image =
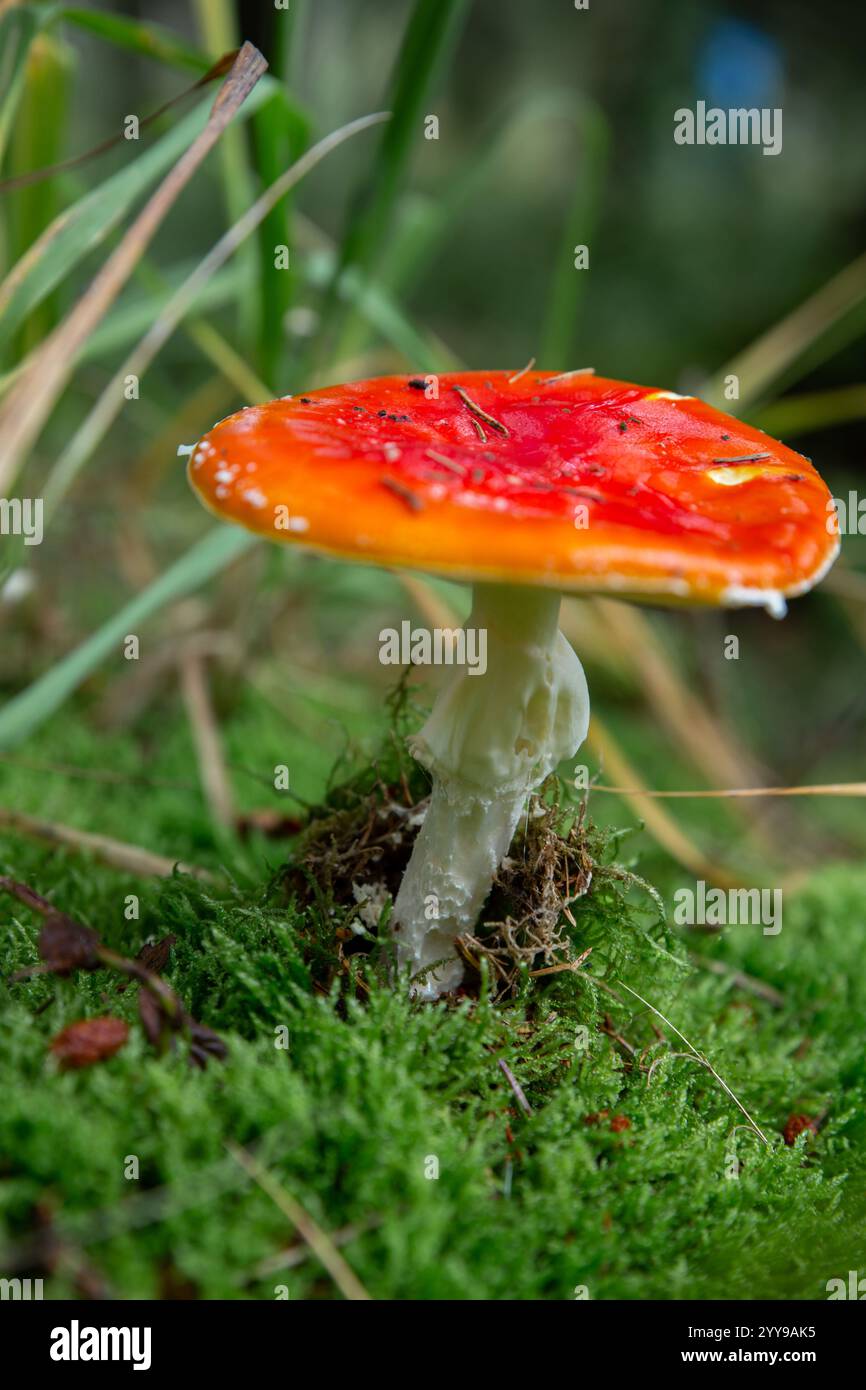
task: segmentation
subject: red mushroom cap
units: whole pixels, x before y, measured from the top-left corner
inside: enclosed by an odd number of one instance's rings
[[[391,376],[334,386],[243,410],[218,423],[194,448],[189,467],[190,483],[216,515],[274,539],[290,540],[352,560],[422,569],[457,578],[543,585],[570,591],[605,592],[671,602],[782,607],[783,596],[805,592],[824,575],[838,552],[829,491],[807,458],[693,397],[579,373],[468,372],[430,377]]]

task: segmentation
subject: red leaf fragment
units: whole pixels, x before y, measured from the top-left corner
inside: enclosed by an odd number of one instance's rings
[[[50,1047],[63,1070],[82,1068],[110,1058],[126,1043],[129,1031],[126,1022],[111,1015],[80,1020],[71,1024],[52,1040]]]
[[[787,1146],[792,1147],[800,1134],[807,1130],[814,1134],[818,1132],[818,1125],[815,1119],[805,1114],[799,1113],[792,1113],[787,1120],[782,1132],[784,1141]]]

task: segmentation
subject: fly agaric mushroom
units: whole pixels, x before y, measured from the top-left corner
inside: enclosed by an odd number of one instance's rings
[[[562,592],[594,592],[658,602],[731,607],[757,605],[783,617],[786,597],[804,593],[822,578],[838,553],[838,541],[827,524],[830,493],[808,459],[694,398],[597,377],[589,370],[576,372],[468,373],[427,378],[393,376],[335,386],[241,410],[220,423],[192,449],[188,477],[211,511],[272,539],[290,540],[353,561],[426,570],[475,585],[468,627],[487,630],[487,672],[454,667],[411,751],[433,778],[431,798],[392,912],[398,962],[416,976],[415,995],[431,999],[459,985],[463,971],[454,939],[474,926],[529,795],[560,762],[574,756],[588,732],[589,702],[583,667],[557,627]]]

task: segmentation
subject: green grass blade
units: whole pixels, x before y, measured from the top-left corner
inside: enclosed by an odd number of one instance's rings
[[[702,398],[714,406],[740,414],[757,402],[765,400],[771,391],[790,384],[863,331],[866,302],[866,255],[861,255],[712,376],[701,391]],[[725,394],[727,377],[732,375],[739,379],[739,398],[732,403]]]
[[[510,144],[531,125],[544,125],[545,137],[552,122],[566,123],[575,129],[586,150],[585,166],[579,178],[553,285],[538,356],[547,355],[556,365],[566,361],[573,333],[577,298],[583,287],[581,273],[573,268],[573,247],[577,240],[588,242],[606,162],[609,130],[598,109],[567,91],[554,90],[535,94],[498,113],[438,198],[407,198],[402,201],[399,216],[389,246],[387,264],[377,274],[377,287],[397,301],[427,273],[467,206],[484,194],[488,182],[508,158]]]
[[[82,258],[100,244],[121,221],[133,204],[185,151],[205,126],[214,98],[209,94],[190,113],[134,161],[109,178],[56,219],[0,286],[0,350],[7,343],[36,305],[55,288]],[[266,76],[251,93],[235,119],[245,119],[254,112],[274,88]]]
[[[579,159],[574,162],[574,190],[563,232],[562,242],[557,252],[547,308],[542,328],[536,363],[540,369],[564,370],[572,362],[577,315],[586,280],[585,272],[575,267],[575,246],[585,245],[591,248],[598,218],[608,154],[609,139],[607,122],[599,109],[591,102],[580,100],[569,115],[578,132],[581,148]]]
[[[166,275],[162,286],[129,294],[106,318],[100,326],[91,336],[78,358],[79,364],[95,359],[106,358],[140,338],[159,316],[179,286],[193,270],[194,262],[174,266],[170,275]],[[192,306],[197,314],[203,314],[223,307],[231,301],[237,293],[239,278],[237,267],[229,264],[204,286]]]
[[[116,354],[141,337],[162,312],[179,285],[192,270],[192,263],[186,262],[175,267],[165,279],[163,288],[127,293],[89,338],[77,358],[77,366],[96,360],[102,360],[113,369]],[[193,308],[197,314],[219,309],[232,302],[237,292],[239,277],[235,266],[230,265],[214,276],[197,297]],[[13,369],[0,377],[0,396],[10,387],[27,365],[26,358]]]
[[[63,157],[75,56],[72,50],[57,34],[44,32],[36,35],[28,53],[25,88],[13,128],[8,151],[8,170],[11,176],[52,165]],[[47,179],[7,193],[2,201],[8,219],[10,260],[18,261],[37,240],[56,215],[61,206],[57,181]],[[22,323],[18,346],[20,352],[27,352],[50,331],[57,319],[57,303],[47,299]]]
[[[312,8],[311,0],[292,0],[291,10],[274,10],[274,53],[273,72],[286,85],[295,100],[300,101],[304,75],[303,64],[307,37]]]
[[[0,748],[7,748],[21,741],[47,720],[89,675],[104,662],[114,657],[119,660],[124,637],[138,633],[140,626],[169,604],[194,591],[252,548],[258,542],[255,536],[238,528],[216,527],[154,582],[113,615],[93,634],[29,687],[11,700],[0,711]]]
[[[396,301],[377,284],[365,281],[354,272],[341,277],[338,292],[363,322],[399,351],[415,371],[438,371],[459,370],[461,364],[444,344],[427,331],[418,328]],[[331,283],[337,263],[336,252],[323,249],[306,256],[304,263],[304,278],[309,285],[324,289]]]
[[[28,58],[34,38],[56,19],[58,11],[53,5],[38,9],[29,6],[12,8],[0,16],[0,113],[0,166],[3,160],[12,126],[25,85]]]
[[[264,104],[253,121],[254,157],[258,176],[263,187],[273,184],[283,170],[300,157],[309,144],[313,122],[296,97],[296,80],[300,72],[302,44],[309,15],[305,0],[296,0],[289,9],[273,9],[270,20],[272,43],[272,72],[281,84],[274,99]],[[279,391],[287,388],[288,343],[285,320],[298,286],[298,272],[294,256],[293,215],[295,195],[291,193],[267,216],[258,233],[261,273],[258,288],[260,302],[259,325],[259,371]],[[288,247],[290,260],[287,268],[276,268],[275,247]]]
[[[235,224],[254,200],[254,185],[244,133],[240,128],[227,131],[221,143],[218,155],[222,173],[223,195],[227,223]],[[210,55],[211,62],[239,46],[240,41],[234,7],[232,0],[194,0],[193,8],[204,44]],[[255,289],[260,277],[259,248],[254,239],[238,253],[243,285],[236,301],[237,330],[243,343],[253,351],[258,334],[259,304]]]
[[[138,21],[120,15],[64,6],[60,11],[62,19],[80,29],[86,30],[115,46],[174,67],[202,73],[210,67],[210,60],[194,47],[184,42],[173,33],[157,24]]]
[[[259,314],[258,367],[264,379],[272,383],[275,395],[282,381],[286,352],[285,318],[293,299],[297,276],[290,221],[293,198],[290,192],[265,218],[258,231],[259,253],[261,272],[258,278]],[[285,88],[277,87],[271,99],[263,105],[254,117],[253,130],[257,171],[263,188],[272,185],[282,172],[298,159],[308,145],[311,125],[307,117],[290,99]],[[289,264],[286,268],[277,265],[277,247],[288,250]]]
[[[866,418],[866,384],[856,384],[784,398],[750,416],[750,423],[769,434],[785,439]]]
[[[122,381],[128,373],[142,378],[156,356],[188,313],[202,289],[222,266],[257,229],[263,217],[330,152],[346,141],[388,119],[388,113],[374,113],[357,119],[323,137],[262,194],[235,225],[228,229],[173,295],[160,317],[153,322],[132,353],[118,369],[55,463],[42,489],[49,514],[123,407]],[[0,409],[0,419],[9,418],[12,431],[17,421],[18,403],[6,399]],[[262,395],[257,382],[252,393],[260,399]]]
[[[167,214],[229,125],[233,117],[266,70],[266,60],[253,45],[245,43],[234,59],[203,130],[160,183],[72,309],[33,354],[27,368],[0,406],[0,434],[3,452],[0,456],[0,488],[14,481],[30,449],[74,369],[75,355],[121,292]]]
[[[413,142],[421,135],[423,114],[435,77],[455,40],[468,7],[467,0],[417,0],[400,49],[390,84],[388,105],[393,117],[382,136],[370,178],[352,216],[343,243],[338,275],[350,271],[369,277],[383,251],[386,231],[403,179]],[[336,356],[349,356],[356,348],[357,315],[345,310],[333,314],[339,327]],[[338,301],[335,283],[327,310],[329,317]]]

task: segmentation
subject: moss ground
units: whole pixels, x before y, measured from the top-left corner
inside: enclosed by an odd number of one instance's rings
[[[278,871],[292,846],[258,838],[242,847],[215,839],[195,789],[95,783],[35,772],[16,762],[2,768],[2,801],[228,871],[232,881],[207,887],[185,878],[137,880],[82,857],[0,834],[0,871],[23,880],[128,956],[170,932],[177,938],[165,975],[194,1014],[229,1042],[228,1060],[191,1069],[183,1047],[157,1056],[138,1024],[135,993],[104,972],[10,982],[8,975],[35,964],[39,918],[9,897],[1,901],[6,940],[0,1001],[0,1265],[6,1273],[46,1273],[49,1297],[105,1292],[114,1297],[339,1297],[320,1263],[304,1254],[276,1203],[237,1165],[225,1142],[243,1145],[327,1232],[345,1234],[344,1255],[374,1298],[569,1299],[584,1288],[592,1298],[825,1298],[825,1282],[863,1264],[866,985],[859,950],[866,868],[828,864],[786,904],[783,931],[775,938],[746,927],[686,941],[663,924],[651,895],[601,870],[614,861],[653,879],[670,905],[673,868],[644,841],[600,831],[586,843],[600,866],[567,931],[574,953],[594,947],[585,968],[620,997],[568,972],[519,981],[513,996],[496,1002],[489,976],[456,1005],[417,1006],[393,990],[374,956],[347,953],[347,904],[288,890]],[[141,770],[141,751],[126,738],[92,734],[74,710],[20,758]],[[109,1011],[130,1020],[130,1040],[116,1056],[82,1071],[61,1072],[46,1058],[50,1039],[73,1020]],[[233,758],[258,767],[281,760],[277,724],[242,702],[227,729]],[[142,736],[153,740],[152,779],[190,783],[195,778],[182,721],[162,720]],[[765,1147],[716,1079],[623,984],[646,998],[708,1057],[771,1142]],[[328,749],[309,743],[304,792],[321,799]],[[781,1133],[793,1112],[820,1120],[789,1146]],[[737,984],[737,970],[780,992],[775,1003]],[[517,1077],[532,1111],[523,1111],[498,1061]],[[694,962],[695,952],[724,965],[723,975]],[[123,915],[130,894],[141,902],[137,921]]]

